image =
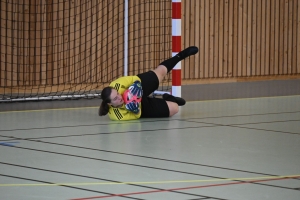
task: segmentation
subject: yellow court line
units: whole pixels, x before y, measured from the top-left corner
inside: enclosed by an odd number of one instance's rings
[[[62,186],[60,185],[69,186],[79,186],[100,185],[114,185],[135,184],[159,184],[180,183],[189,183],[210,182],[216,182],[231,181],[235,181],[264,180],[268,180],[286,178],[300,178],[300,174],[298,175],[277,176],[260,177],[244,178],[236,178],[216,179],[196,180],[183,180],[165,181],[145,182],[123,182],[119,183],[111,182],[97,182],[83,183],[85,182],[79,183],[63,183],[43,184],[38,184],[40,183],[34,184],[0,184],[0,187],[7,187],[34,186]]]

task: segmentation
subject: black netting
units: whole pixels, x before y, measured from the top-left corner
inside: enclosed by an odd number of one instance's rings
[[[124,39],[125,7],[124,0],[107,1],[103,0],[74,0],[70,1],[60,0],[56,1],[44,0],[1,0],[1,34],[0,38],[1,46],[1,54],[0,61],[1,65],[0,78],[0,100],[11,100],[28,98],[45,99],[45,97],[52,99],[61,98],[93,98],[98,96],[102,88],[110,82],[124,74]],[[167,0],[134,1],[130,0],[128,4],[128,75],[132,75],[153,69],[163,60],[171,56],[171,1]],[[169,90],[170,75],[168,76],[162,86],[161,90]]]

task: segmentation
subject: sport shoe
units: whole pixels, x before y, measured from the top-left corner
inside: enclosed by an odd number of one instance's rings
[[[187,48],[178,53],[177,56],[182,59],[184,59],[192,55],[195,55],[198,51],[198,47],[194,46],[191,46]]]
[[[164,100],[173,102],[178,104],[178,106],[182,106],[185,105],[186,101],[182,98],[173,96],[167,93],[166,93],[162,95],[162,97]]]

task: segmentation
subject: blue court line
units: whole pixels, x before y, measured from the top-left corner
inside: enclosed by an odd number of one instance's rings
[[[14,144],[20,143],[18,142],[0,142],[0,145],[5,146],[16,146]]]

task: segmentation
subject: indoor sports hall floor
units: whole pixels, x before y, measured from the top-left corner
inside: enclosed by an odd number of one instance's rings
[[[175,117],[164,119],[144,119],[126,122],[111,121],[106,117],[97,117],[99,100],[5,103],[0,103],[0,200],[76,200],[99,199],[188,200],[202,199],[209,200],[300,200],[300,79],[290,81],[276,81],[218,84],[183,87],[183,95],[188,101]]]

